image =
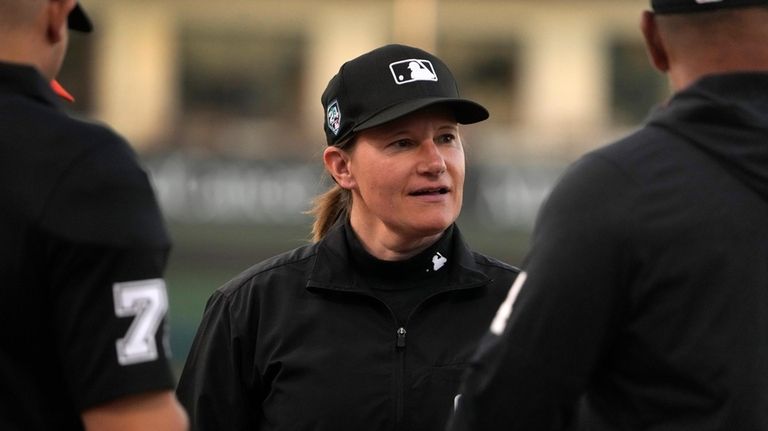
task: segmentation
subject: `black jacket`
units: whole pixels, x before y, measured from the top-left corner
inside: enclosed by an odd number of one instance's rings
[[[501,337],[489,334],[465,384],[461,406],[454,421],[454,430],[555,430],[569,427],[582,430],[748,431],[768,429],[768,90],[768,74],[743,73],[706,77],[678,94],[652,117],[645,127],[619,142],[590,153],[568,170],[543,206],[533,236],[532,248],[523,266],[526,278]]]
[[[446,266],[448,281],[423,300],[401,327],[390,308],[374,296],[366,284],[365,275],[353,270],[343,226],[337,226],[319,243],[305,246],[258,264],[216,291],[210,299],[179,383],[178,396],[189,413],[194,430],[368,430],[438,430],[444,428],[451,411],[461,375],[478,341],[517,273],[515,268],[470,251],[455,228],[451,256]]]
[[[73,119],[65,114],[46,80],[32,67],[0,62],[0,245],[0,430],[82,430],[81,411],[124,396],[173,388],[175,382],[164,350],[166,298],[163,276],[170,243],[149,179],[128,143],[106,127]]]

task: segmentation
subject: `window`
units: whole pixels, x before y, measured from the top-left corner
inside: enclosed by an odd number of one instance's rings
[[[182,32],[180,52],[181,58],[181,136],[178,143],[184,146],[204,147],[214,152],[247,151],[254,152],[279,150],[284,147],[273,145],[280,138],[278,132],[294,129],[301,96],[304,44],[300,36],[292,34],[265,34],[246,29],[213,28],[207,29],[187,28]]]
[[[475,100],[488,108],[492,115],[490,121],[501,123],[509,123],[519,119],[517,96],[519,76],[519,48],[514,42],[490,40],[447,40],[440,44],[438,56],[444,60],[453,72],[458,83],[460,92],[463,97]]]
[[[212,109],[245,115],[270,116],[276,113],[294,113],[298,98],[297,89],[302,67],[301,42],[299,38],[288,35],[265,35],[218,29],[209,31],[185,30],[182,40],[182,97],[185,110]]]

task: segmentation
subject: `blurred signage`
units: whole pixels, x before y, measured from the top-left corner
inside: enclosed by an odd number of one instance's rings
[[[235,223],[290,224],[307,223],[311,218],[304,213],[310,209],[313,198],[330,186],[331,181],[318,164],[302,162],[198,159],[177,155],[145,160],[165,215],[169,220],[196,223]],[[563,169],[560,165],[519,166],[503,165],[470,165],[467,169],[462,215],[464,220],[491,226],[528,228],[532,226],[539,207]]]

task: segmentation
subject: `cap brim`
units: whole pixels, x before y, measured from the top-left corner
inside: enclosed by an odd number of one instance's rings
[[[454,112],[456,121],[461,124],[472,124],[485,120],[489,117],[489,113],[484,107],[477,103],[465,99],[449,98],[425,98],[408,101],[385,109],[375,114],[370,118],[362,122],[353,128],[352,131],[356,132],[384,124],[406,115],[427,107],[439,105],[447,106]]]
[[[70,13],[68,17],[68,27],[72,30],[74,30],[87,33],[92,31],[93,27],[92,23],[78,2]]]
[[[658,14],[677,14],[702,12],[728,8],[734,8],[765,5],[768,5],[768,0],[733,0],[725,1],[713,0],[709,1],[699,0],[695,1],[685,0],[652,0],[651,5],[654,12]]]

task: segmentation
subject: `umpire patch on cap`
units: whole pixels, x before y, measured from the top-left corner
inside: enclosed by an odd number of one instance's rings
[[[327,123],[330,130],[334,135],[338,135],[340,129],[341,121],[341,114],[337,100],[335,100],[328,106],[326,115],[327,119]]]
[[[399,85],[417,81],[439,81],[432,64],[429,60],[419,59],[408,59],[392,63],[389,66],[396,83]]]

